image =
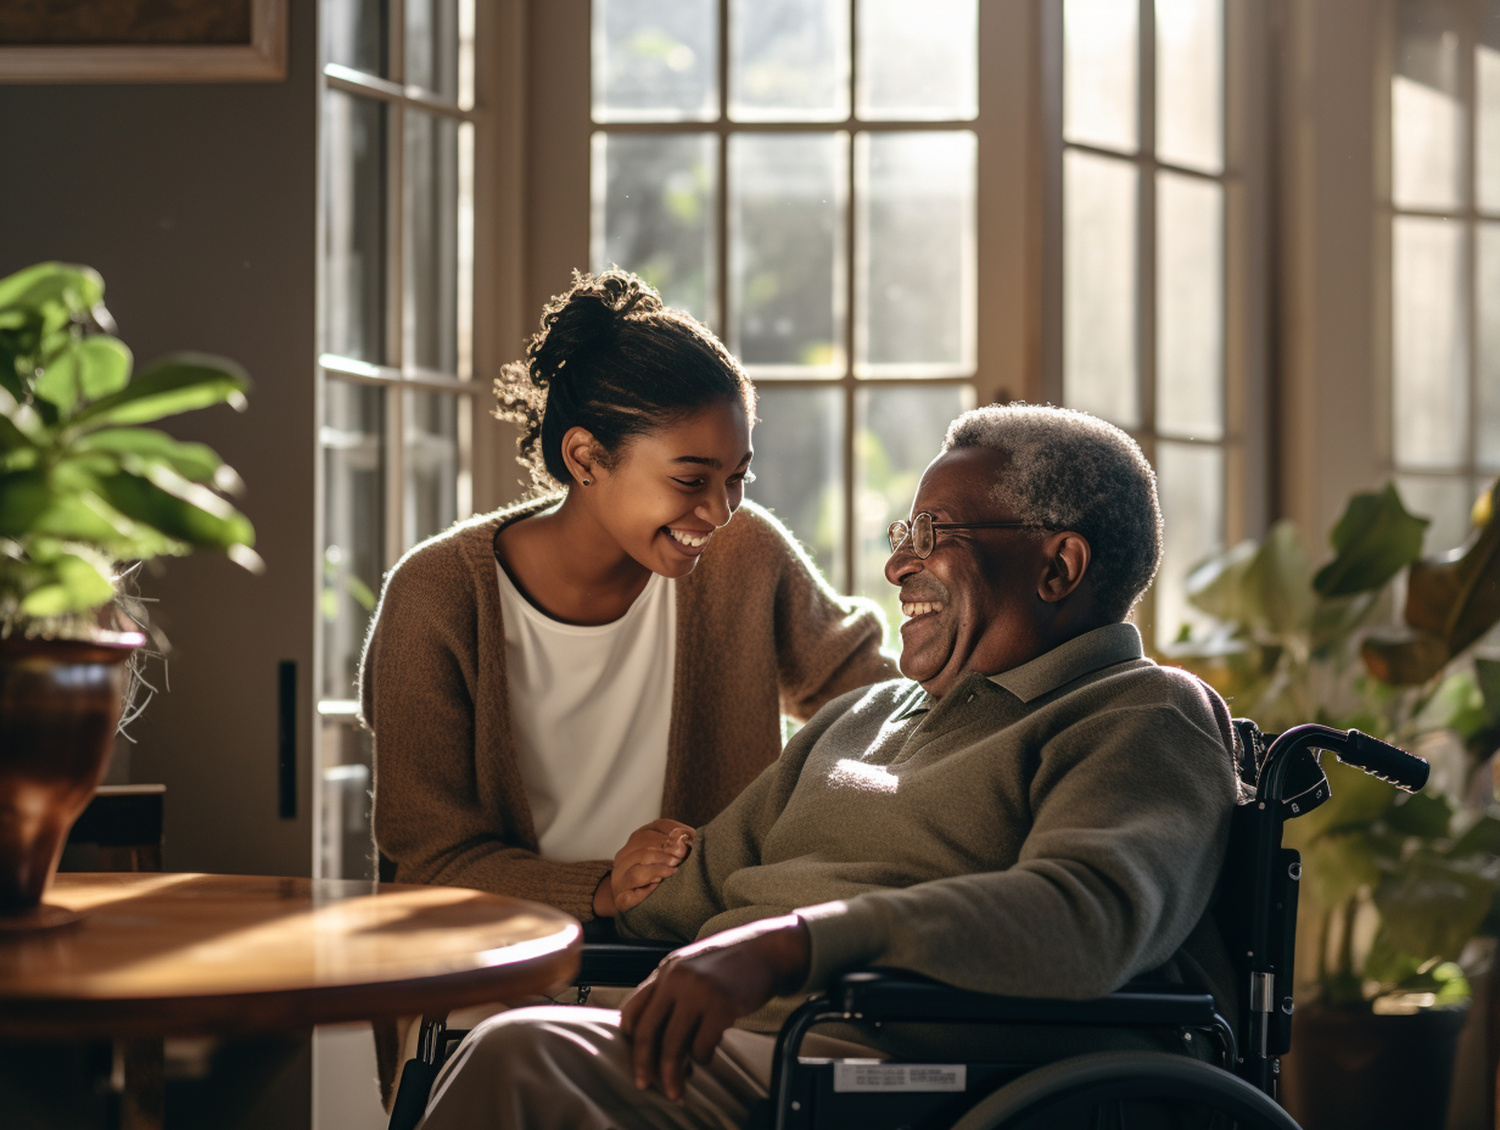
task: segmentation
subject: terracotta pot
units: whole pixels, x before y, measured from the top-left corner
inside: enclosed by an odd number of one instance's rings
[[[1308,1008],[1295,1012],[1290,1053],[1283,1061],[1283,1104],[1305,1130],[1445,1130],[1458,1038],[1468,1011],[1464,1007],[1424,1009],[1408,1015],[1376,1015],[1367,1010]]]
[[[92,796],[108,762],[122,706],[130,656],[144,641],[140,635],[113,633],[103,641],[0,639],[0,916],[24,915],[38,906],[55,870],[70,828]]]

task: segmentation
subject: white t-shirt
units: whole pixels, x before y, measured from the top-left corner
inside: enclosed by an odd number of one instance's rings
[[[660,816],[673,692],[676,628],[675,580],[652,574],[641,594],[620,619],[601,626],[573,626],[553,619],[533,606],[496,562],[506,641],[506,666],[511,719],[520,770],[543,857],[563,861],[612,858],[632,831]]]

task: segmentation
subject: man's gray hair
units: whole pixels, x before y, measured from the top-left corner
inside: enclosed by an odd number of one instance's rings
[[[1162,524],[1154,472],[1137,443],[1120,428],[1079,410],[1021,404],[993,405],[966,412],[950,424],[942,450],[976,447],[995,449],[1008,457],[1005,468],[994,485],[991,497],[1014,518],[1081,534],[1091,546],[1090,575],[1099,612],[1114,620],[1123,620],[1154,578],[1161,558]]]

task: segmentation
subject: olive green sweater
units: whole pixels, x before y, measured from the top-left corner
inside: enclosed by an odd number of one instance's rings
[[[511,732],[505,665],[505,640],[492,541],[500,525],[556,504],[552,496],[472,519],[412,549],[389,574],[366,645],[360,680],[362,719],[374,733],[375,793],[373,817],[377,846],[395,865],[396,880],[472,887],[549,903],[585,920],[592,918],[592,896],[611,861],[558,862],[541,858]],[[802,720],[843,692],[896,675],[893,659],[881,651],[882,618],[870,603],[836,596],[782,524],[748,501],[706,547],[694,571],[677,582],[675,677],[662,814],[696,825],[711,819],[780,753],[782,711]]]
[[[797,911],[812,935],[810,992],[836,973],[870,965],[903,968],[965,988],[1001,994],[1085,998],[1100,995],[1147,971],[1212,992],[1229,1008],[1234,988],[1222,943],[1205,914],[1220,868],[1237,791],[1228,710],[1196,677],[1145,660],[1135,627],[1117,623],[1085,634],[1020,667],[992,677],[971,673],[939,701],[905,680],[856,691],[829,705],[790,741],[780,760],[699,833],[680,871],[618,921],[623,934],[682,942],[756,919]],[[787,1007],[775,1002],[745,1026],[774,1029]]]

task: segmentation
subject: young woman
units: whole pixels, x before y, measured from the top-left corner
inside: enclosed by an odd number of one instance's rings
[[[664,838],[708,821],[779,754],[782,712],[804,719],[841,692],[898,675],[892,659],[879,650],[883,624],[873,605],[837,597],[780,523],[745,499],[756,394],[739,364],[704,326],[670,308],[634,274],[583,275],[548,305],[523,361],[507,366],[497,384],[498,416],[522,424],[521,459],[549,494],[460,524],[410,551],[389,575],[366,648],[361,675],[362,714],[375,740],[374,835],[397,880],[467,886],[546,902],[587,921],[615,913],[608,875],[614,851],[636,830],[662,816]]]

